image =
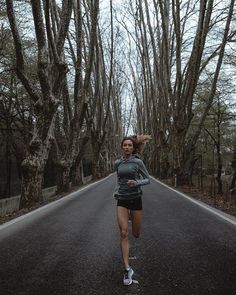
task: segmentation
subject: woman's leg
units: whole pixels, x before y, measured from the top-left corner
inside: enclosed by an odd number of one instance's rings
[[[127,208],[119,206],[117,206],[117,217],[118,223],[120,230],[120,245],[123,259],[126,270],[129,266],[129,250],[128,231],[128,223],[129,211]]]
[[[142,210],[133,210],[129,213],[131,214],[132,222],[132,233],[135,238],[138,238],[140,235],[141,226],[142,216]]]

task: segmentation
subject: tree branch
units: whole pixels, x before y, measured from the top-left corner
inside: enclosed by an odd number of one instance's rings
[[[23,50],[21,40],[16,22],[13,4],[13,0],[6,0],[7,9],[7,13],[13,37],[15,47],[16,61],[16,72],[18,77],[21,81],[26,90],[29,94],[33,101],[35,102],[39,100],[39,97],[30,81],[25,72],[24,58],[23,54]]]

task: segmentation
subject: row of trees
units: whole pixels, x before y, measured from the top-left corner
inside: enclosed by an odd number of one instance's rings
[[[197,160],[203,156],[207,159],[207,150],[202,147],[211,141],[211,149],[217,154],[218,160],[217,178],[220,186],[220,179],[222,167],[222,141],[227,142],[224,148],[232,148],[235,135],[232,131],[235,120],[233,99],[235,95],[235,50],[236,32],[235,1],[216,2],[212,0],[188,1],[146,1],[138,0],[134,1],[125,1],[126,12],[118,19],[127,34],[130,48],[129,57],[129,66],[132,77],[133,94],[135,98],[136,114],[134,128],[136,133],[150,133],[153,139],[146,157],[152,172],[163,179],[175,175],[179,184],[188,182]],[[228,127],[228,133],[223,129]],[[206,140],[206,133],[210,139]]]
[[[112,0],[105,18],[109,23],[109,30],[104,27],[104,20],[99,20],[99,1],[48,1],[7,1],[1,12],[3,20],[1,30],[1,38],[5,40],[1,49],[1,76],[3,80],[1,87],[1,129],[7,140],[6,154],[14,153],[19,158],[22,181],[21,198],[21,206],[30,206],[32,202],[42,200],[42,191],[45,166],[50,156],[57,165],[57,183],[59,191],[67,191],[71,180],[75,185],[79,180],[80,176],[79,165],[85,152],[86,143],[90,140],[92,151],[93,162],[92,172],[94,177],[101,176],[101,163],[105,174],[110,168],[115,156],[115,152],[122,133],[121,118],[121,100],[123,76],[120,69],[120,65],[116,61],[120,54],[115,55],[116,47],[112,17]]]
[[[235,0],[220,2],[209,0],[160,1],[156,0],[123,0],[114,4],[112,0],[107,1],[87,0],[39,0],[23,1],[1,0],[0,61],[1,84],[0,89],[0,128],[5,148],[4,155],[7,165],[6,187],[10,180],[12,155],[16,157],[22,181],[21,198],[21,206],[28,206],[33,202],[42,200],[42,188],[44,184],[44,172],[49,159],[56,164],[58,191],[68,191],[70,182],[77,184],[80,179],[80,166],[89,142],[92,152],[92,173],[94,178],[101,177],[113,169],[113,162],[119,151],[119,143],[122,136],[128,133],[151,134],[152,140],[146,149],[144,157],[151,173],[161,178],[176,177],[179,184],[188,181],[197,162],[204,157],[210,166],[209,147],[211,143],[217,159],[219,186],[222,167],[222,145],[229,149],[235,146],[233,128],[234,117],[233,104],[228,102],[233,96],[233,68],[235,64]],[[231,72],[230,76],[225,74],[227,67]]]

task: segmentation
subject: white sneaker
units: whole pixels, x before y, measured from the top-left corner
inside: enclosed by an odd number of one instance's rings
[[[123,282],[124,285],[131,285],[132,283],[132,277],[134,273],[133,269],[131,268],[128,269],[130,270],[126,270],[124,275]]]

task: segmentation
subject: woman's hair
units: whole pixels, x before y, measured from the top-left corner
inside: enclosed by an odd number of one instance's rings
[[[123,146],[123,142],[126,140],[131,140],[133,144],[134,149],[133,154],[137,153],[142,154],[146,144],[151,138],[151,136],[149,135],[131,135],[133,136],[128,136],[123,138],[121,142],[121,149]]]

